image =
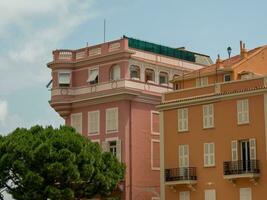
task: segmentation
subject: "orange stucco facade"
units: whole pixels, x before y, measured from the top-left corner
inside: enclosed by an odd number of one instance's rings
[[[192,72],[177,78],[172,82],[179,85],[179,89],[173,92],[165,93],[161,104],[157,107],[160,112],[161,138],[161,200],[239,200],[266,200],[267,170],[267,57],[267,47],[263,46],[249,51],[241,44],[241,54],[223,61],[219,58],[213,66]],[[201,78],[202,83],[198,82]],[[225,75],[229,75],[226,79]]]

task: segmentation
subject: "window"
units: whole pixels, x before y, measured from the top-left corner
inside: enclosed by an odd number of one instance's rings
[[[118,130],[118,108],[108,108],[110,109],[106,109],[106,132],[108,133],[117,132]]]
[[[215,144],[213,143],[204,143],[204,166],[207,167],[215,166]]]
[[[120,71],[120,66],[118,65],[116,65],[112,67],[110,73],[110,80],[120,80],[121,76]]]
[[[215,189],[207,189],[209,190],[205,190],[205,200],[216,200],[216,193]]]
[[[242,124],[249,123],[249,104],[248,99],[243,99],[245,100],[238,100],[237,103],[237,118],[238,124]]]
[[[102,147],[103,151],[112,153],[113,155],[117,157],[117,158],[121,163],[121,140],[120,140],[116,138],[107,138],[109,139],[105,139],[107,140],[102,142]]]
[[[160,72],[159,77],[159,83],[162,85],[168,85],[168,73],[164,72]]]
[[[150,69],[146,69],[145,72],[145,82],[155,82],[155,74],[154,70]]]
[[[251,188],[240,188],[240,200],[252,200],[252,195]]]
[[[181,108],[183,109],[178,109],[178,132],[188,131],[188,108]]]
[[[60,87],[68,87],[70,86],[71,74],[70,72],[59,72],[58,77],[59,88]]]
[[[179,200],[190,200],[190,192],[188,191],[183,191],[179,192]]]
[[[229,74],[225,74],[224,77],[224,82],[232,81],[231,80],[231,75]]]
[[[159,135],[159,112],[155,111],[151,111],[151,133],[155,135]]]
[[[99,134],[99,123],[100,119],[99,121],[100,114],[99,116],[99,111],[90,111],[92,112],[88,112],[88,131],[89,135],[92,135]]]
[[[214,108],[213,104],[208,104],[210,105],[203,105],[203,128],[210,128],[214,127]]]
[[[185,168],[189,167],[189,146],[187,145],[179,145],[179,167],[181,168]]]
[[[132,65],[130,67],[130,77],[131,79],[135,79],[140,80],[140,68],[138,66]]]
[[[99,72],[98,68],[93,68],[95,69],[89,69],[89,75],[88,82],[91,84],[97,84],[99,81]]]
[[[207,86],[208,84],[208,77],[200,77],[196,79],[196,86],[198,87]]]
[[[74,113],[76,114],[71,114],[71,125],[78,133],[82,134],[82,113]]]
[[[238,141],[236,140],[232,141],[231,142],[231,150],[232,154],[231,152],[232,156],[232,161],[237,161],[238,159]]]
[[[249,138],[251,139],[241,140],[238,141],[236,140],[231,141],[231,147],[232,161],[245,160],[256,160],[256,139],[254,138]],[[243,169],[246,169],[245,166],[243,166]],[[239,158],[240,155],[240,160]],[[245,165],[247,164],[246,162]]]
[[[180,80],[179,82],[175,82],[174,85],[174,90],[178,90],[182,89],[182,82]]]
[[[151,169],[154,170],[160,170],[160,156],[159,158],[160,154],[160,141],[155,139],[152,139],[151,142]]]

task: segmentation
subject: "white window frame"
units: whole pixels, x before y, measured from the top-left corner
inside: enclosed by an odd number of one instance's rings
[[[245,200],[252,200],[252,189],[249,187],[245,188],[240,188],[239,191],[239,198],[240,200],[244,200],[245,199],[241,197],[246,194]]]
[[[110,80],[112,81],[116,81],[121,79],[121,66],[119,64],[115,64],[117,65],[113,65],[111,68],[110,73]],[[115,77],[114,78],[114,74],[116,76],[115,73],[114,69],[117,68],[118,70],[118,77]]]
[[[87,82],[91,85],[99,84],[99,76],[100,78],[99,73],[99,67],[92,67],[94,68],[89,68],[88,71],[88,77]],[[97,83],[91,83],[90,77],[91,71],[93,71],[96,70],[98,71],[98,79]]]
[[[106,126],[106,134],[117,133],[119,130],[119,111],[118,107],[114,107],[112,108],[108,108],[105,110]],[[116,117],[115,125],[113,125],[117,128],[113,130],[108,130],[108,120],[107,115],[108,115],[107,113],[113,110],[114,110],[115,110],[117,114]]]
[[[99,135],[100,131],[100,111],[98,110],[94,110],[96,111],[89,111],[88,114],[88,136],[90,136]],[[96,132],[89,132],[91,131],[90,128],[91,130],[90,123],[91,123],[90,120],[91,120],[90,117],[91,119],[90,115],[93,114],[95,114],[96,112],[98,116],[97,117],[97,121],[98,119],[97,124],[97,128]]]
[[[178,125],[178,132],[183,132],[188,131],[188,108],[181,108],[177,110],[177,114],[178,122],[177,127]]]
[[[151,134],[154,135],[160,135],[160,133],[158,132],[154,132],[153,129],[153,114],[158,114],[159,116],[159,112],[157,111],[151,111],[151,118],[150,122],[151,126]]]
[[[202,106],[203,110],[202,108],[203,116],[202,114],[203,118],[203,128],[206,129],[210,128],[214,128],[214,104],[206,104],[208,105],[204,105]]]
[[[178,151],[179,157],[179,168],[188,168],[189,166],[189,145],[187,144],[183,144],[179,145],[179,153]],[[185,154],[185,148],[187,152],[187,154]]]
[[[155,139],[151,139],[151,169],[154,170],[160,170],[160,165],[159,167],[155,167],[154,164],[154,163],[153,160],[154,162],[153,158],[154,154],[153,143],[159,143],[159,147],[160,145],[160,140]]]
[[[58,86],[61,87],[65,87],[63,86],[67,87],[70,87],[71,85],[72,75],[71,70],[59,70],[58,73]],[[60,83],[60,75],[62,74],[69,74],[69,82],[67,83]]]
[[[180,191],[179,194],[179,200],[190,200],[190,191]]]
[[[215,161],[215,143],[211,142],[212,143],[204,143],[204,167],[214,167],[216,162]],[[213,149],[213,151],[210,150]],[[212,161],[213,159],[213,163]]]
[[[169,78],[169,73],[164,71],[160,71],[159,74],[159,84],[164,86],[168,86]],[[160,83],[160,81],[161,73],[165,75],[166,79],[166,83]]]
[[[224,74],[223,79],[224,82],[230,82],[231,80],[231,74]],[[230,78],[230,80],[228,81],[226,81],[226,77],[229,76]]]
[[[109,143],[115,141],[116,141],[116,149],[117,147],[116,151],[116,155],[117,159],[121,162],[122,158],[122,144],[121,146],[122,141],[117,137],[113,137],[109,138],[106,138],[104,142],[107,143],[108,143],[108,152],[110,152],[110,150]]]
[[[208,76],[203,76],[205,77],[200,77],[196,78],[196,87],[203,87],[208,85],[209,84],[208,81]]]
[[[150,83],[155,83],[156,81],[156,73],[154,69],[152,68],[146,68],[145,71],[145,82]],[[153,79],[155,80],[146,80],[146,73],[147,69],[149,71],[153,71]]]
[[[241,100],[237,100],[237,123],[238,125],[247,124],[249,123],[249,100],[247,99],[243,99]]]
[[[207,200],[216,200],[216,190],[214,189],[207,189],[204,191],[205,197],[204,199]]]
[[[78,113],[74,113],[70,115],[70,120],[71,122],[70,123],[73,128],[75,128],[75,130],[79,133],[82,134],[83,126],[83,119],[82,112]],[[81,121],[80,124],[81,122],[80,127],[81,125],[80,130],[78,130],[74,127],[73,117],[75,117],[76,116],[80,116],[81,117]]]

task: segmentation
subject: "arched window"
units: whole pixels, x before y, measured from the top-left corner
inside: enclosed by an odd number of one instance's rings
[[[146,69],[145,72],[145,82],[155,82],[155,74],[154,70],[150,69]]]
[[[131,65],[130,68],[130,78],[132,79],[136,79],[140,80],[140,67],[133,65]]]
[[[159,77],[159,84],[168,85],[168,73],[164,72],[160,72]]]
[[[110,73],[110,80],[120,80],[121,76],[120,71],[120,66],[119,65],[115,65],[111,68]]]

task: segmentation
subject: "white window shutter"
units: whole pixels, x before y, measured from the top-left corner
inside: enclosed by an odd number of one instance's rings
[[[233,140],[232,142],[231,140],[231,147],[232,157],[232,161],[238,161],[238,141],[237,140]]]
[[[183,128],[183,123],[182,119],[183,115],[182,114],[182,110],[180,109],[178,109],[177,113],[178,111],[178,131],[179,131],[183,130],[182,126]]]
[[[184,130],[188,130],[188,110],[186,107],[184,110]]]
[[[210,127],[213,127],[214,125],[214,108],[213,104],[210,104],[209,107],[210,108],[209,111],[209,123]]]
[[[181,191],[179,194],[179,200],[190,200],[190,192],[188,191]]]
[[[215,163],[215,144],[214,143],[210,143],[210,165],[213,165],[214,167]]]
[[[240,188],[240,200],[252,200],[251,188]]]
[[[204,166],[208,166],[209,164],[209,147],[208,143],[205,143],[204,146]]]
[[[179,167],[183,167],[183,145],[179,145]]]
[[[252,160],[256,160],[256,139],[254,138],[250,138],[252,139],[249,139],[250,153],[250,159]]]
[[[244,99],[246,100],[243,100],[243,118],[244,122],[248,122],[249,120],[249,106],[248,99]]]
[[[243,121],[242,110],[242,102],[243,101],[239,100],[237,102],[237,111],[238,123],[241,123]]]
[[[208,125],[208,110],[207,105],[204,105],[203,108],[203,126],[205,129]]]
[[[109,143],[110,142],[104,141],[102,143],[102,148],[104,152],[109,152]]]
[[[116,156],[120,163],[121,161],[121,140],[117,140],[116,143]]]
[[[213,189],[207,189],[209,190],[205,190],[205,200],[216,200],[216,191]]]

